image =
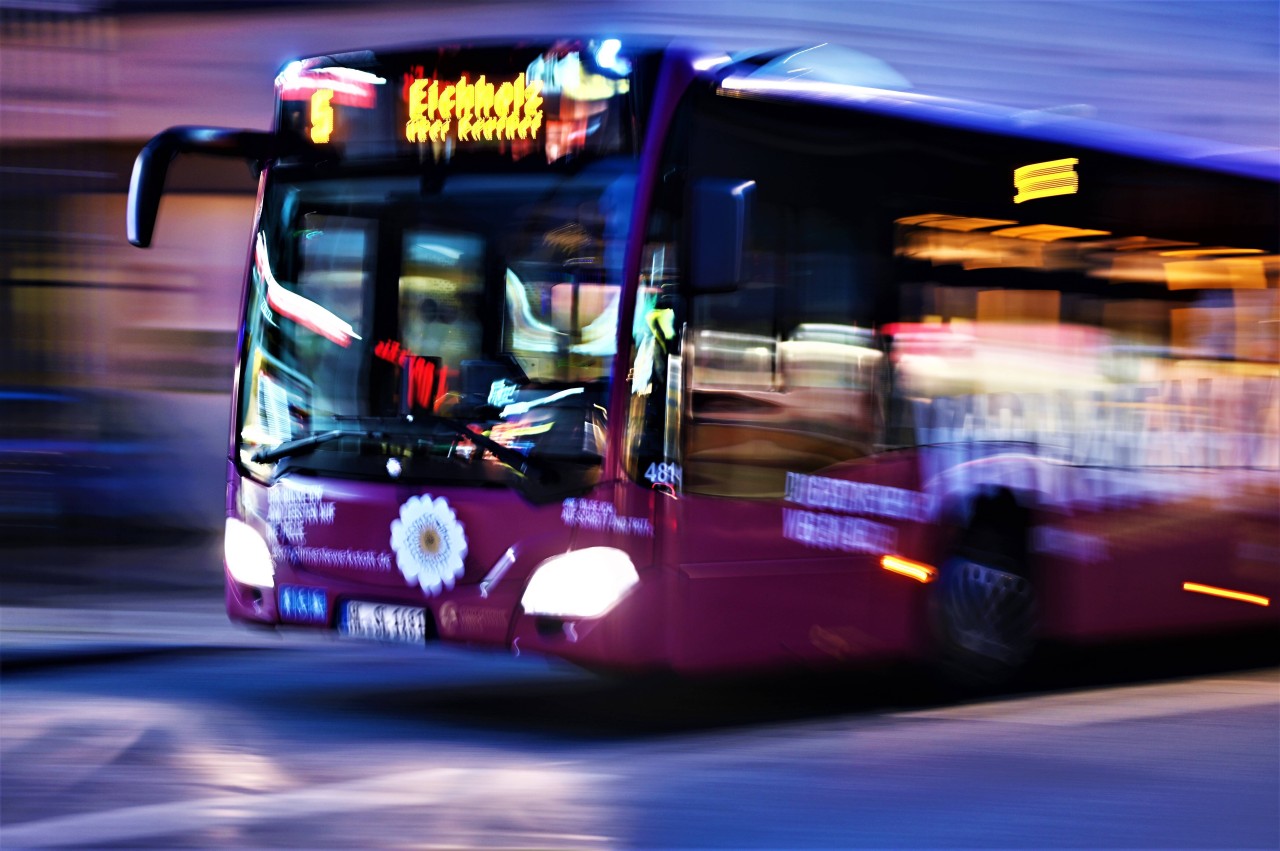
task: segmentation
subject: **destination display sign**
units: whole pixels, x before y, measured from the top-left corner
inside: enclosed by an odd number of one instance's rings
[[[455,83],[442,85],[439,80],[415,79],[408,89],[407,102],[409,117],[405,130],[406,139],[411,142],[441,141],[454,134],[459,142],[526,139],[536,138],[543,121],[542,80],[527,81],[522,72],[514,80],[495,84],[482,75],[471,84],[465,75]]]
[[[436,48],[390,54],[360,53],[313,58],[289,64],[277,78],[277,133],[296,144],[284,148],[304,157],[309,150],[329,160],[362,161],[386,158],[447,161],[473,153],[496,154],[513,161],[541,155],[549,164],[580,153],[611,153],[632,148],[635,126],[631,63],[616,40],[598,43],[562,42],[543,47],[454,49]]]

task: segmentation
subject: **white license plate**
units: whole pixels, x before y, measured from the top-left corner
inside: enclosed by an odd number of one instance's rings
[[[383,641],[413,643],[426,643],[426,614],[424,609],[359,601],[350,601],[345,604],[339,626],[341,634],[352,637]]]

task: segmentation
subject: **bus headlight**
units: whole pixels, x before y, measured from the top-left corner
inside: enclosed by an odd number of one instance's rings
[[[227,570],[236,581],[246,585],[269,588],[274,586],[274,568],[267,543],[262,536],[247,524],[234,518],[227,518],[224,542],[224,556]]]
[[[590,618],[602,615],[615,605],[639,580],[634,566],[625,552],[610,547],[594,547],[570,552],[547,559],[536,568],[523,594],[522,605],[526,614],[570,618]]]

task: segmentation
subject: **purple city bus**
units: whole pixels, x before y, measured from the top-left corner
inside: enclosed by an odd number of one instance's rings
[[[596,670],[704,672],[929,658],[966,677],[1008,677],[1044,642],[1107,640],[1274,626],[1280,582],[1280,386],[1276,156],[865,85],[833,46],[734,55],[684,46],[584,39],[353,51],[293,61],[276,76],[276,126],[269,132],[179,126],[156,135],[137,157],[127,226],[134,245],[150,244],[168,163],[181,152],[245,158],[261,175],[246,272],[227,469],[226,609],[234,621],[325,630],[381,641],[439,641],[552,655]]]

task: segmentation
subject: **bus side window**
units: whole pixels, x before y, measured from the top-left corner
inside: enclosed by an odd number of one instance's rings
[[[810,206],[802,187],[798,198],[786,192],[770,200],[764,180],[748,258],[748,282],[729,293],[697,294],[687,351],[689,410],[684,449],[684,483],[688,492],[740,497],[777,498],[784,493],[787,472],[814,472],[870,453],[874,437],[873,394],[880,354],[873,344],[867,286],[851,225],[834,211]]]

